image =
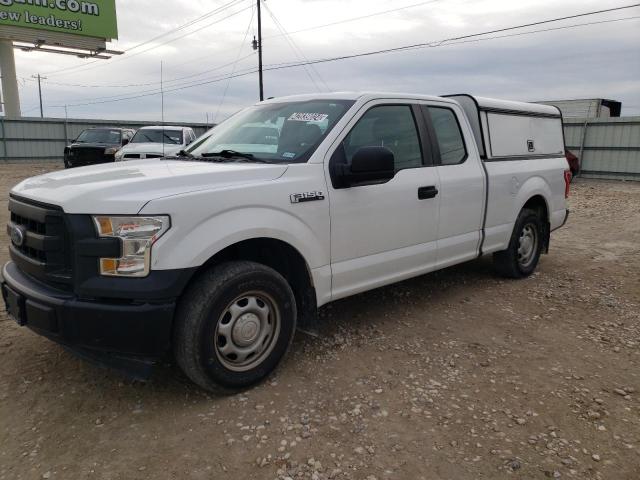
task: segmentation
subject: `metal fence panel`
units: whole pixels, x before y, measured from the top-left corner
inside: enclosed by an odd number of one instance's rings
[[[144,126],[158,125],[157,122],[123,121],[104,120],[33,118],[7,119],[0,116],[0,161],[13,162],[62,161],[63,157],[64,147],[79,135],[83,130],[93,127],[120,127],[137,129]],[[175,125],[192,127],[197,136],[204,134],[211,126],[199,124],[176,122]],[[169,125],[174,123],[164,122]]]
[[[640,180],[640,117],[621,117],[619,118],[565,118],[564,123],[566,145],[568,149],[581,158],[581,175],[600,178],[618,178]],[[101,126],[136,128],[155,124],[150,122],[73,119],[44,119],[36,118],[6,119],[0,116],[0,161],[8,162],[25,161],[62,161],[64,146],[75,138],[86,128]],[[210,126],[199,124],[176,123],[192,127],[198,137],[206,132]]]
[[[586,177],[636,180],[640,181],[640,117],[620,117],[618,118],[592,118],[588,119],[566,118],[564,122],[566,144],[568,149],[581,159],[581,175]]]

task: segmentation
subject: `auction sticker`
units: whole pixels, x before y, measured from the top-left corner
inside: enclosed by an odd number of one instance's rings
[[[294,113],[287,119],[290,121],[314,122],[321,122],[328,118],[328,114],[314,113]]]

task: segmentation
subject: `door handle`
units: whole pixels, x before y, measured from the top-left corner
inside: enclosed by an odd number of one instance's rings
[[[439,193],[437,188],[434,186],[424,186],[418,188],[418,198],[419,200],[430,199],[436,197]]]

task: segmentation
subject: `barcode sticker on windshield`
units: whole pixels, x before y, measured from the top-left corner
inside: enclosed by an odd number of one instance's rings
[[[287,119],[290,121],[314,122],[321,122],[328,118],[328,114],[314,113],[294,113]]]

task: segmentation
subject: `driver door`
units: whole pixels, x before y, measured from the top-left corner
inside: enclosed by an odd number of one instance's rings
[[[330,152],[330,160],[325,162],[328,179],[330,203],[331,235],[332,299],[340,298],[427,272],[433,269],[436,259],[437,232],[439,201],[439,182],[437,170],[433,165],[425,124],[420,110],[411,103],[392,103],[377,101],[366,105],[339,136]],[[385,183],[337,188],[331,180],[330,162],[340,162],[349,164],[356,151],[365,146],[383,146],[394,152],[395,176]]]

